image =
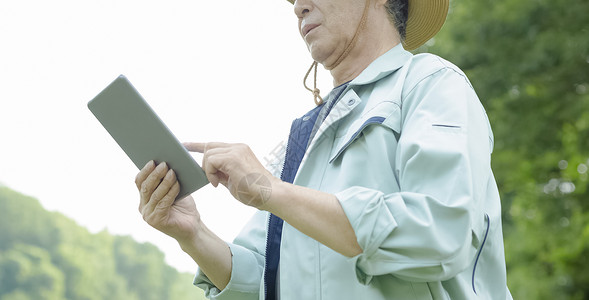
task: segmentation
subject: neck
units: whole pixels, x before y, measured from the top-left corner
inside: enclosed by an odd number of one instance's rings
[[[376,59],[400,43],[399,41],[389,40],[389,43],[384,43],[373,48],[372,46],[362,47],[366,51],[354,51],[336,67],[329,70],[332,76],[334,86],[337,86],[354,79],[358,76]],[[372,44],[364,44],[368,46]]]

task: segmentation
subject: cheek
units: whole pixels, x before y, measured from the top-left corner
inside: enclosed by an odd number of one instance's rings
[[[343,14],[343,13],[333,17],[328,21],[325,27],[330,35],[334,38],[344,43],[351,40],[355,32],[358,25],[358,21],[354,18],[348,14]]]

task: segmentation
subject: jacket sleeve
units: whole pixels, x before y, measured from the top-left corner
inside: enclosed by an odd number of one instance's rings
[[[255,300],[259,299],[260,285],[262,281],[265,257],[266,222],[268,217],[268,213],[261,211],[257,211],[235,239],[232,243],[228,243],[232,256],[232,264],[231,277],[229,282],[225,289],[219,290],[206,276],[203,272],[199,269],[194,280],[194,284],[205,291],[205,295],[208,299],[229,300]]]
[[[420,81],[404,95],[402,105],[401,132],[397,147],[392,159],[400,191],[389,194],[362,187],[351,187],[336,194],[355,232],[363,253],[350,259],[355,263],[358,280],[364,284],[369,284],[373,276],[391,274],[408,281],[442,281],[452,278],[472,264],[484,225],[484,214],[481,207],[490,174],[490,128],[483,108],[465,76],[452,68],[443,68]]]

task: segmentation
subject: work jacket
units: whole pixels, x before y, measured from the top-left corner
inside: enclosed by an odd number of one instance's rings
[[[512,299],[507,286],[501,220],[500,199],[490,164],[493,141],[492,131],[484,109],[465,74],[451,63],[431,54],[413,55],[398,45],[377,59],[349,84],[309,144],[294,180],[294,184],[334,194],[340,202],[353,228],[363,252],[355,257],[345,257],[302,233],[287,223],[283,224],[278,281],[278,294],[280,300],[416,299]],[[263,282],[268,212],[258,211],[230,246],[232,256],[232,270],[230,282],[223,291],[218,290],[200,271],[195,278],[195,284],[204,289],[210,299],[264,299]]]

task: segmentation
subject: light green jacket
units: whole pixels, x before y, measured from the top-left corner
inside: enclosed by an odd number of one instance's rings
[[[363,253],[350,259],[311,239],[285,222],[282,234],[278,287],[281,300],[414,299],[512,299],[506,284],[506,277],[499,194],[490,166],[493,136],[485,111],[467,78],[456,66],[432,54],[412,55],[399,45],[376,60],[351,83],[311,141],[295,179],[295,184],[335,194],[339,200],[355,232]],[[264,299],[263,281],[267,212],[258,212],[229,247],[233,255],[231,280],[223,291],[217,290],[201,272],[196,275],[195,284],[204,289],[210,299]]]

